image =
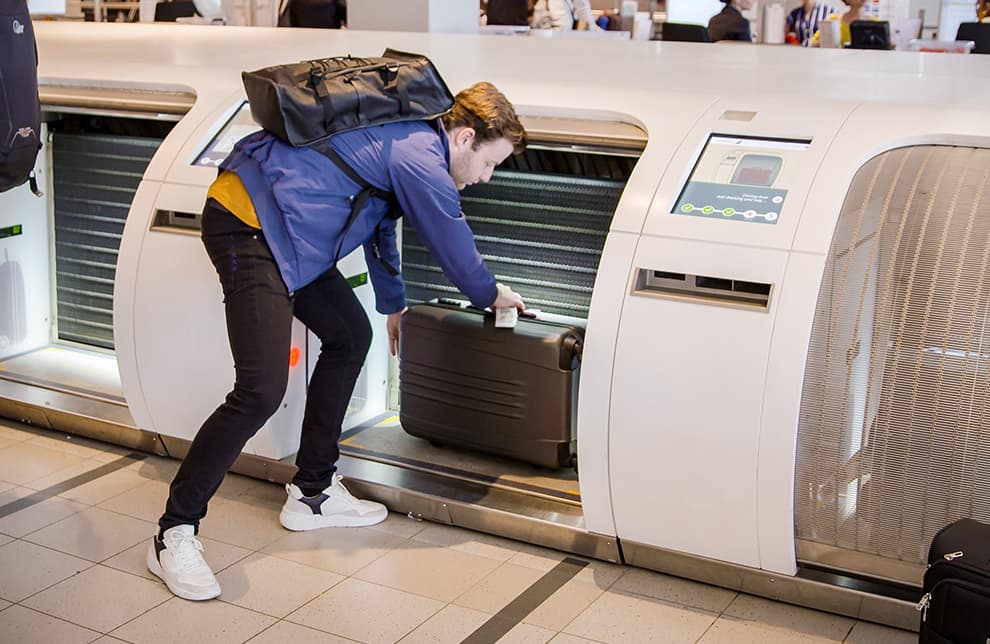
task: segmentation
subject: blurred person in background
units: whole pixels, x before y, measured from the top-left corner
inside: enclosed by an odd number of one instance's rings
[[[289,0],[287,8],[280,17],[279,26],[315,28],[340,28],[346,24],[346,0]]]
[[[584,28],[593,31],[601,31],[601,27],[596,23],[590,5],[590,0],[536,0],[530,25],[535,29],[571,30],[577,28],[580,21]]]
[[[810,46],[812,38],[817,31],[819,23],[824,20],[833,12],[828,4],[814,0],[804,0],[803,4],[789,13],[786,24],[787,34],[792,37],[787,40],[806,47]]]
[[[717,42],[721,40],[752,42],[752,35],[749,21],[741,12],[752,8],[755,0],[722,0],[725,5],[722,11],[711,18],[708,25],[708,33],[712,42]]]
[[[489,0],[483,3],[483,8],[486,18],[486,25],[501,25],[524,26],[529,24],[530,8],[530,0]]]
[[[843,0],[844,4],[850,8],[844,13],[834,12],[828,16],[824,22],[836,20],[840,22],[840,41],[841,47],[848,47],[852,39],[850,26],[852,22],[859,20],[876,20],[876,18],[866,14],[865,9],[868,0]],[[812,38],[811,46],[819,46],[820,40],[821,22],[819,28]]]

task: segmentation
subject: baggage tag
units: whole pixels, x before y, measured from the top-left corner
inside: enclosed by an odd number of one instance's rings
[[[518,318],[518,310],[514,307],[500,307],[495,310],[496,315],[494,327],[499,328],[515,328]]]

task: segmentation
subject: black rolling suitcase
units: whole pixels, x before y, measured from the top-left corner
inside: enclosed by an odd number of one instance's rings
[[[933,539],[929,552],[929,566],[924,577],[924,595],[918,607],[921,612],[920,644],[987,644],[990,640],[990,526],[971,519],[962,519],[940,530]]]
[[[411,307],[402,318],[400,338],[400,422],[406,433],[440,444],[464,447],[552,468],[574,465],[575,443],[573,436],[576,403],[577,367],[584,331],[578,326],[521,318],[515,328],[494,328],[494,314],[450,304],[423,304]]]

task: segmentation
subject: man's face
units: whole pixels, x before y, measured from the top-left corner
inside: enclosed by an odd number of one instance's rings
[[[738,8],[745,11],[751,9],[753,5],[753,0],[738,0],[737,3]]]
[[[485,142],[475,147],[476,134],[472,128],[459,128],[451,134],[450,157],[451,155],[450,173],[459,190],[476,183],[490,181],[494,168],[507,158],[513,152],[513,144],[506,138]]]

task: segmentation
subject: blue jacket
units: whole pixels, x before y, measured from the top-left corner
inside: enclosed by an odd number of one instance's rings
[[[393,193],[407,220],[446,275],[477,307],[492,305],[497,295],[496,283],[476,248],[474,238],[460,207],[460,195],[450,173],[449,143],[446,136],[430,122],[414,121],[374,126],[333,135],[331,145],[359,176],[375,187]],[[290,293],[301,288],[331,268],[352,206],[349,198],[361,189],[325,156],[309,148],[294,148],[263,130],[241,139],[220,167],[238,174],[251,198],[263,232]],[[405,288],[400,276],[392,276],[371,251],[378,230],[380,256],[392,266],[399,267],[395,221],[387,217],[388,203],[372,197],[344,236],[340,258],[363,245],[379,312],[385,314],[401,311],[406,305]]]

